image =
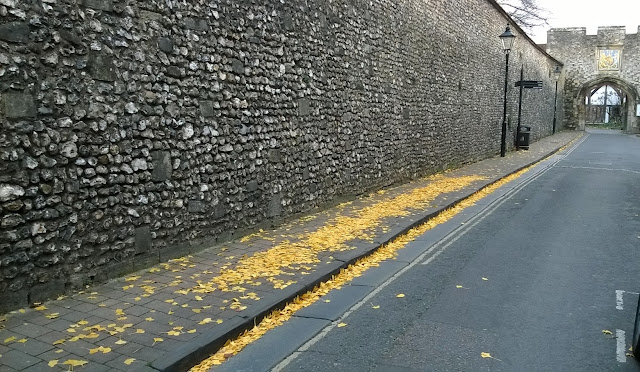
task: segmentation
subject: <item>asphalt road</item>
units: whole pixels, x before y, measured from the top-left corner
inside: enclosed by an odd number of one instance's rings
[[[275,330],[228,362],[222,370],[257,371],[272,369],[285,371],[640,371],[639,362],[625,354],[630,346],[640,282],[640,138],[609,131],[591,133],[575,148],[540,165],[536,177],[520,180],[500,192],[505,195],[478,206],[469,213],[447,223],[449,231],[456,230],[440,242],[426,235],[406,249],[434,250],[416,260],[408,255],[373,272],[366,279],[370,287],[355,284],[331,295],[342,308],[324,309],[321,304],[300,314],[287,325]],[[401,268],[401,274],[389,280],[389,274]],[[494,358],[482,358],[480,353],[489,353]],[[335,327],[338,322],[347,323],[345,327]]]

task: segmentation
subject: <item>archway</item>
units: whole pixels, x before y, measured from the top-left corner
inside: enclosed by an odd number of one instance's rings
[[[586,125],[593,124],[620,128],[628,132],[638,132],[638,120],[636,116],[636,105],[639,101],[637,92],[634,87],[620,79],[612,77],[603,77],[590,81],[583,85],[574,101],[574,108],[578,114],[578,129],[584,130]]]

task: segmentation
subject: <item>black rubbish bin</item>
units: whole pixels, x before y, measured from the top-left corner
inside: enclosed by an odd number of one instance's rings
[[[525,126],[520,126],[520,128],[517,140],[517,146],[519,149],[528,150],[530,145],[530,141],[531,127]]]

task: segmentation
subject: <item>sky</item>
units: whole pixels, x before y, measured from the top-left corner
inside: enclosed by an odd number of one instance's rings
[[[596,34],[598,26],[627,26],[627,33],[637,33],[640,20],[640,0],[538,0],[539,4],[551,13],[550,26],[539,27],[534,29],[527,34],[537,43],[542,44],[546,43],[546,33],[549,28],[578,27],[587,27],[587,34]]]

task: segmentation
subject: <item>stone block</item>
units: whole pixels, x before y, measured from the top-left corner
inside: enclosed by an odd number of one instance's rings
[[[410,119],[410,109],[408,107],[404,107],[402,113],[403,119]]]
[[[117,77],[115,65],[113,56],[103,55],[94,55],[90,60],[90,69],[92,77],[97,80],[111,82],[115,81]]]
[[[9,22],[4,24],[0,25],[0,39],[8,42],[17,43],[25,43],[29,41],[29,35],[30,31],[28,23],[22,22]]]
[[[55,298],[60,295],[65,293],[65,281],[62,279],[52,279],[47,282],[38,284],[33,286],[30,290],[30,302],[43,302],[49,299]]]
[[[311,114],[310,104],[309,100],[305,98],[302,98],[298,100],[298,110],[299,116],[306,116]]]
[[[249,192],[253,192],[257,190],[259,186],[257,181],[253,180],[251,181],[249,181],[246,185],[246,190]]]
[[[12,119],[32,117],[36,117],[36,109],[33,97],[29,94],[25,94],[21,93],[17,94],[12,93],[2,94],[2,101],[4,104],[4,113],[5,117]]]
[[[108,11],[109,12],[113,11],[113,0],[83,0],[83,6],[96,10]]]
[[[159,37],[157,41],[158,48],[162,51],[168,53],[174,52],[173,51],[174,47],[174,43],[172,39],[167,37]]]
[[[269,161],[274,163],[278,163],[282,162],[282,155],[280,150],[278,149],[270,149],[268,154],[269,158]]]
[[[205,19],[185,18],[184,23],[185,21],[185,28],[192,30],[196,30],[205,31],[209,29],[209,27],[208,23]]]
[[[0,315],[16,309],[28,306],[29,305],[27,291],[14,291],[7,290],[0,292]]]
[[[163,18],[162,14],[146,10],[140,10],[139,14],[141,18],[150,20],[159,21]]]
[[[282,18],[282,28],[287,31],[291,31],[294,29],[294,25],[293,16],[290,14],[284,14]]]
[[[215,113],[213,101],[200,101],[199,105],[200,109],[200,112],[201,116],[206,117],[213,117]]]
[[[237,59],[232,59],[231,61],[232,67],[232,71],[237,74],[244,74],[245,69],[244,67],[244,63],[241,61]]]
[[[267,217],[273,217],[280,216],[282,213],[282,198],[280,194],[275,194],[272,198],[269,203],[267,209]]]
[[[172,167],[170,152],[166,151],[155,151],[151,153],[153,162],[152,180],[158,182],[165,181],[171,179],[173,170]]]
[[[146,253],[150,251],[152,247],[152,238],[149,224],[135,228],[135,250],[136,254]]]
[[[223,217],[227,215],[228,209],[228,207],[224,204],[219,204],[215,206],[214,211],[214,218],[218,219]]]
[[[201,213],[205,212],[205,204],[203,201],[197,200],[190,200],[189,199],[187,208],[189,213]]]
[[[176,78],[180,78],[184,76],[185,74],[184,68],[183,70],[182,68],[175,66],[169,66],[166,71],[166,75],[172,77]]]

